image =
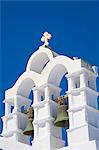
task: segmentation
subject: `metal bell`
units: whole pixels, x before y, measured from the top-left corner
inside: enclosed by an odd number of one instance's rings
[[[54,125],[58,127],[62,127],[67,128],[69,127],[69,120],[68,111],[67,113],[68,106],[66,105],[60,105],[57,110],[57,117],[55,121],[54,120]]]
[[[32,123],[33,121],[33,119],[29,118],[28,123],[24,131],[23,130],[23,134],[30,136],[32,135],[33,137],[34,132],[34,128]]]
[[[24,114],[27,114],[28,118],[28,123],[24,131],[23,130],[23,134],[30,136],[32,135],[33,137],[34,133],[34,131],[33,122],[32,124],[34,117],[34,112],[33,107],[31,107],[25,111],[26,113]]]

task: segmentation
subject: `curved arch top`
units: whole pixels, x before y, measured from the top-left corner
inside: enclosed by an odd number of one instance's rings
[[[48,63],[44,69],[43,68],[42,75],[46,78],[46,82],[51,82],[57,85],[58,87],[59,85],[59,84],[61,80],[61,79],[65,73],[68,73],[69,74],[74,72],[81,67],[79,62],[77,61],[75,61],[70,58],[66,56],[58,56],[54,58],[53,59],[53,60]]]
[[[63,77],[67,72],[67,71],[64,65],[60,64],[56,64],[52,69],[50,72],[50,73],[47,80],[48,83],[51,83],[57,87],[59,87],[61,80]]]
[[[42,46],[38,49],[40,50],[38,50],[34,53],[33,54],[30,58],[27,65],[26,70],[27,71],[31,71],[29,70],[34,71],[38,73],[41,73],[43,69],[48,62],[53,59],[54,56],[52,51],[48,48],[42,47]]]
[[[9,97],[11,97],[13,95],[20,95],[26,97],[28,97],[30,92],[34,86],[40,86],[38,85],[42,83],[39,82],[43,80],[41,80],[41,75],[35,72],[31,71],[27,72],[25,72],[19,77],[14,86],[6,91],[6,98]]]
[[[57,85],[55,86],[59,86],[61,80],[64,74],[66,73],[70,74],[80,69],[81,67],[81,63],[78,58],[78,60],[74,60],[66,56],[59,55],[55,53],[49,49],[47,48],[41,47],[40,49],[33,54],[29,60],[27,65],[26,72],[23,73],[19,78],[13,87],[6,91],[6,96],[9,97],[12,95],[21,95],[27,97],[28,97],[29,94],[31,89],[35,86],[38,87],[46,83],[51,83]]]

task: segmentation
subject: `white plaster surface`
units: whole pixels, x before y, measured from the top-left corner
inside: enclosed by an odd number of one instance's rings
[[[54,149],[61,150],[99,150],[99,141],[98,143],[99,137],[99,113],[97,109],[97,97],[99,94],[96,90],[96,78],[97,74],[94,72],[82,67],[82,59],[72,59],[66,56],[59,55],[52,51],[48,48],[41,46],[30,58],[27,64],[26,71],[21,75],[12,88],[8,89],[5,93],[5,98],[4,102],[6,107],[5,110],[5,116],[1,119],[3,119],[3,130],[2,135],[5,137],[0,137],[0,148],[4,150],[56,150]],[[69,98],[69,107],[68,111],[69,117],[69,123],[70,125],[68,131],[68,147],[64,147],[64,142],[62,138],[61,128],[58,128],[53,125],[54,119],[55,121],[58,106],[51,98],[52,93],[57,98],[60,94],[61,89],[59,87],[62,78],[67,72],[68,74],[66,75],[68,82],[68,89],[67,93]],[[33,123],[34,127],[34,139],[32,142],[32,146],[28,145],[29,143],[29,138],[22,134],[28,122],[28,117],[21,112],[21,107],[29,108],[32,102],[28,98],[31,91],[34,93],[34,102],[31,107],[34,107],[34,119]],[[41,96],[43,96],[45,100],[41,101]],[[11,113],[11,106],[15,107]]]

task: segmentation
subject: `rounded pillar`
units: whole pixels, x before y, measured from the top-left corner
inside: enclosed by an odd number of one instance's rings
[[[5,103],[5,116],[7,116],[10,112],[11,114],[11,107],[10,103],[6,102]]]
[[[84,72],[85,73],[81,73],[80,76],[80,87],[87,87],[88,85],[88,78],[86,73]]]

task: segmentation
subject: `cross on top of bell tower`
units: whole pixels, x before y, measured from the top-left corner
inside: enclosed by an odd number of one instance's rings
[[[44,46],[48,46],[49,44],[48,40],[51,39],[52,35],[50,33],[46,32],[44,32],[43,37],[42,35],[41,41],[44,42]]]

